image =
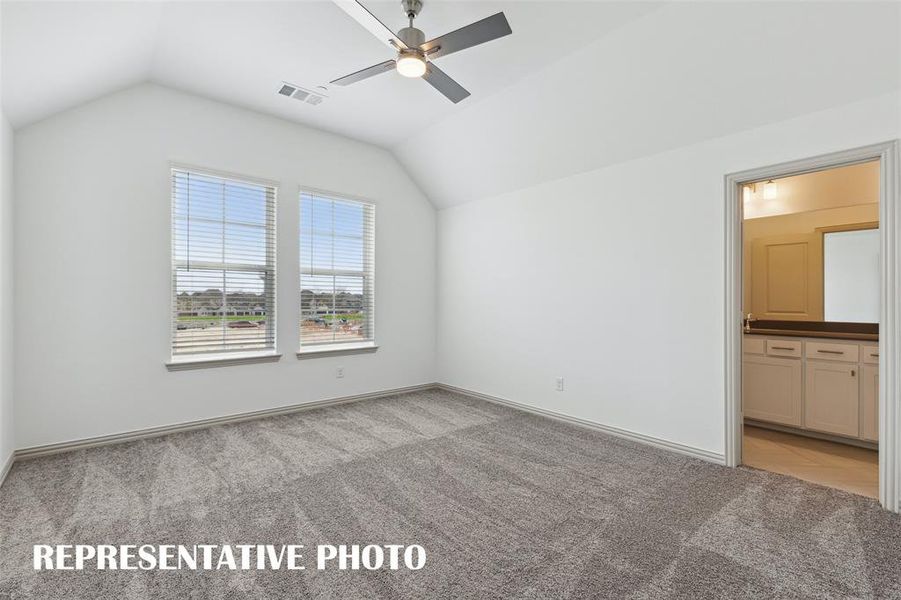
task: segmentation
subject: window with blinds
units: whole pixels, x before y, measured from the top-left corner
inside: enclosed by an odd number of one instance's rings
[[[318,193],[301,192],[300,201],[300,287],[301,305],[300,346],[305,347],[329,344],[348,344],[374,341],[374,204],[326,196]]]
[[[269,186],[181,169],[172,169],[172,356],[179,357],[196,355],[270,351],[275,349],[275,212],[276,188]]]

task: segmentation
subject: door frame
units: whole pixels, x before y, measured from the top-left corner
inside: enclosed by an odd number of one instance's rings
[[[741,463],[743,418],[741,408],[742,312],[743,285],[742,244],[743,203],[741,186],[747,183],[813,172],[875,160],[880,160],[880,254],[881,290],[879,353],[879,500],[883,507],[893,512],[901,512],[901,300],[901,224],[901,141],[893,140],[848,150],[727,174],[725,178],[725,297],[725,458],[727,466],[736,467]]]

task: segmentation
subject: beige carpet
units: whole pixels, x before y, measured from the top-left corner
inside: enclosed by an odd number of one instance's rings
[[[896,598],[901,597],[901,519],[880,509],[873,500],[777,475],[746,469],[729,469],[449,393],[428,391],[19,462],[0,490],[0,597],[37,599],[286,598]],[[426,567],[416,572],[264,571],[33,571],[30,557],[34,543],[150,544],[335,543],[421,544],[429,552]]]

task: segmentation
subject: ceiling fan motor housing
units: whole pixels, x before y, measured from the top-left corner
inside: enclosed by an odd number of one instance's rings
[[[425,36],[424,32],[414,27],[406,27],[397,31],[397,37],[401,39],[410,49],[418,49],[425,41]]]

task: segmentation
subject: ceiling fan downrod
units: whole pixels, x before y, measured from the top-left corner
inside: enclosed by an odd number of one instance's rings
[[[414,20],[421,10],[422,6],[422,0],[402,0],[402,4],[405,12],[409,19],[409,26],[398,31],[397,36],[411,49],[416,49],[425,42],[425,36],[424,32],[414,27]]]

